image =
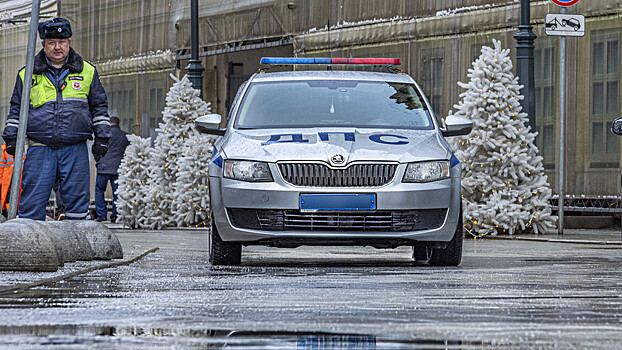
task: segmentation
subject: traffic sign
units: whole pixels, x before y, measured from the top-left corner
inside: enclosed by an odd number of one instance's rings
[[[551,0],[551,1],[560,6],[566,7],[575,5],[576,4],[581,0]]]
[[[583,15],[569,14],[547,14],[545,21],[545,31],[547,35],[554,36],[585,36],[585,18]]]

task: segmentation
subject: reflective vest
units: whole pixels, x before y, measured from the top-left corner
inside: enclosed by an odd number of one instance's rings
[[[87,100],[93,78],[96,69],[89,63],[84,60],[84,67],[82,72],[69,74],[64,78],[65,84],[62,88],[62,96],[63,100],[82,99]],[[32,106],[37,108],[48,102],[53,101],[57,99],[57,89],[45,74],[34,74],[33,76],[30,100]],[[24,81],[25,68],[20,71],[20,78]],[[63,81],[61,76],[61,82]]]

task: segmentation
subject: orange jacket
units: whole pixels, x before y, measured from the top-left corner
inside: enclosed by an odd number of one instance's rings
[[[14,167],[14,157],[10,155],[6,152],[6,144],[3,144],[1,147],[2,152],[0,156],[0,202],[2,210],[8,210],[9,206],[9,201],[8,194],[11,183],[13,169]],[[20,188],[21,191],[21,185]]]

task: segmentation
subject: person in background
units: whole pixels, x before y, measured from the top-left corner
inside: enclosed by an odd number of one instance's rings
[[[59,180],[60,194],[65,205],[65,215],[68,220],[85,220],[89,212],[90,190],[90,169],[87,142],[94,133],[95,139],[91,150],[96,161],[105,155],[110,135],[107,97],[95,67],[80,56],[70,47],[72,32],[70,24],[66,19],[57,18],[39,24],[38,29],[43,49],[35,56],[26,134],[28,147],[23,167],[21,193],[18,210],[18,217],[45,221],[47,205],[54,185]],[[18,73],[10,105],[10,110],[2,137],[6,142],[6,149],[9,154],[15,155],[25,69],[21,68]]]
[[[105,156],[98,161],[96,166],[97,170],[97,174],[95,188],[95,202],[97,218],[94,220],[101,222],[107,220],[107,205],[104,197],[104,193],[109,181],[111,186],[113,198],[110,220],[114,223],[117,218],[117,209],[116,209],[118,170],[125,151],[129,143],[127,137],[127,133],[120,129],[119,124],[119,118],[115,116],[110,118],[111,130],[111,137],[109,141],[109,149]]]

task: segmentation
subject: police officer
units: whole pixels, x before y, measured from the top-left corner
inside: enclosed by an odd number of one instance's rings
[[[72,220],[86,219],[89,210],[90,190],[90,172],[88,150],[86,141],[95,136],[92,152],[96,161],[106,154],[108,141],[111,135],[106,95],[94,66],[80,57],[70,46],[72,33],[70,23],[64,18],[56,18],[52,20],[40,23],[38,29],[43,48],[35,57],[27,127],[27,154],[24,162],[19,205],[19,217],[45,221],[47,203],[54,185],[58,178],[60,192],[65,208],[66,218]],[[23,67],[18,74],[10,104],[10,110],[3,136],[8,154],[15,155],[18,122],[25,70]]]

